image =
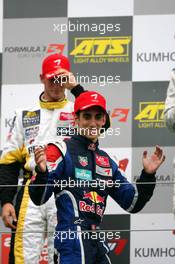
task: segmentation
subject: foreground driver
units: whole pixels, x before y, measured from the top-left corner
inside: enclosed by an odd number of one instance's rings
[[[125,210],[131,213],[136,213],[142,209],[152,196],[155,185],[155,172],[163,162],[165,158],[161,149],[157,145],[154,153],[149,158],[145,150],[143,154],[143,169],[135,187],[122,175],[116,163],[112,160],[108,154],[99,148],[98,138],[102,128],[108,129],[109,125],[109,117],[106,111],[106,100],[101,94],[91,91],[82,93],[76,100],[74,105],[75,119],[78,127],[77,134],[72,136],[69,140],[58,142],[50,142],[45,148],[35,148],[35,155],[36,167],[37,174],[29,188],[31,198],[35,204],[39,205],[46,202],[54,191],[58,215],[58,223],[56,227],[55,238],[55,247],[60,256],[60,263],[64,264],[68,263],[75,264],[85,263],[90,264],[98,263],[103,264],[110,263],[108,247],[100,237],[99,227],[103,216],[106,204],[106,200],[109,195]],[[103,183],[103,189],[100,184]]]

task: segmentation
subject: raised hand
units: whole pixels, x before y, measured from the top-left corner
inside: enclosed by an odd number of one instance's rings
[[[149,157],[148,158],[147,151],[144,151],[143,154],[143,165],[145,172],[150,173],[148,174],[152,174],[156,172],[156,171],[164,161],[165,160],[165,156],[162,149],[157,145],[155,150],[153,154]]]
[[[35,157],[35,162],[38,167],[38,168],[41,172],[45,172],[46,170],[46,160],[45,149],[47,148],[39,147],[35,147],[34,153]]]
[[[62,87],[67,89],[70,90],[74,88],[77,84],[75,77],[72,72],[70,72],[64,69],[61,68],[57,70],[57,74],[54,78],[54,82],[56,83],[60,83]]]

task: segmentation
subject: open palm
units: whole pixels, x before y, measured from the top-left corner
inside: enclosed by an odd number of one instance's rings
[[[149,157],[148,158],[147,151],[144,151],[143,154],[143,165],[145,172],[150,173],[148,174],[152,174],[156,172],[156,171],[164,161],[165,159],[165,155],[163,154],[163,150],[158,146],[156,146],[156,148],[153,154]]]

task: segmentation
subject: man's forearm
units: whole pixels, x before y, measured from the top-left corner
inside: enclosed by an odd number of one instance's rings
[[[13,203],[13,200],[15,195],[17,191],[18,179],[20,167],[20,163],[13,163],[8,165],[2,164],[0,166],[0,196],[1,206],[2,206],[6,203]]]
[[[73,88],[72,87],[71,92],[74,96],[76,99],[81,93],[85,92],[84,88],[79,84],[77,85]]]
[[[37,174],[34,180],[32,180],[29,186],[29,193],[30,197],[34,204],[39,205],[41,205],[44,201],[44,200],[43,196],[47,187],[46,188],[47,180],[47,171],[45,172],[41,172],[37,169],[36,168]]]
[[[140,178],[136,181],[136,185],[138,193],[138,196],[137,201],[131,213],[136,213],[141,210],[150,199],[152,197],[155,186],[156,178],[155,179],[155,174],[148,174],[143,169]]]

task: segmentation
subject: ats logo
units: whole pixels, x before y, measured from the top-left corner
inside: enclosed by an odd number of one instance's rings
[[[86,38],[75,38],[74,48],[70,53],[71,56],[74,56],[74,63],[95,63],[116,62],[129,62],[129,45],[131,41],[131,37],[129,36],[122,36],[118,37],[100,37],[92,38],[94,37]]]
[[[166,127],[164,119],[164,109],[165,107],[164,102],[140,102],[139,105],[139,112],[135,117],[134,119],[138,121],[138,128],[164,128]]]

